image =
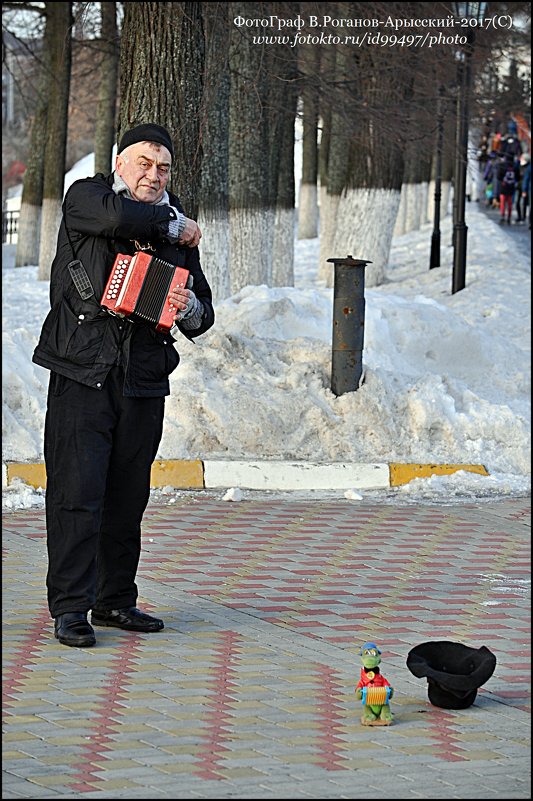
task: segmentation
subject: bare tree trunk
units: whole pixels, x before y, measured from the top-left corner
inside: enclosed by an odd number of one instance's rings
[[[407,144],[405,150],[405,162],[401,193],[401,199],[394,234],[399,235],[415,230],[419,230],[421,225],[427,221],[427,198],[428,184],[431,168],[431,163],[429,151],[429,140],[419,133],[424,130],[421,124],[415,127],[415,135]]]
[[[269,138],[271,195],[274,201],[275,209],[272,250],[272,269],[269,286],[294,286],[295,193],[294,176],[294,146],[297,97],[296,83],[298,71],[296,49],[286,44],[279,44],[267,51],[267,60],[269,72],[269,90],[267,111]],[[298,3],[274,3],[269,6],[270,11],[281,19],[286,18],[293,20],[298,15]]]
[[[369,286],[379,285],[384,280],[400,198],[400,192],[403,170],[403,143],[409,119],[403,120],[408,110],[405,74],[400,70],[405,57],[403,53],[384,52],[377,47],[364,50],[352,49],[347,52],[347,64],[339,79],[354,87],[351,97],[346,97],[344,122],[350,133],[350,148],[344,155],[347,166],[344,188],[337,209],[334,242],[334,256],[350,256],[370,261],[365,272],[365,283]],[[361,80],[353,84],[353,75],[361,75]]]
[[[51,45],[52,25],[45,9],[46,26],[43,41],[42,61],[36,107],[32,123],[27,167],[24,176],[18,231],[15,266],[37,265],[39,260],[40,229],[43,192],[45,138],[42,131],[46,131],[49,91],[51,80]],[[52,5],[46,2],[46,7]]]
[[[450,212],[452,189],[452,184],[454,169],[454,156],[455,152],[454,137],[454,131],[455,119],[454,115],[449,115],[449,117],[445,122],[445,130],[442,163],[441,209],[441,218],[447,216]]]
[[[118,138],[128,129],[138,124],[152,122],[162,125],[170,132],[174,146],[174,163],[171,180],[171,189],[179,196],[187,216],[197,219],[201,174],[202,148],[199,113],[202,98],[204,67],[204,40],[201,4],[192,2],[134,2],[124,4],[124,18],[120,56],[120,77],[121,95]]]
[[[49,280],[51,265],[55,252],[57,236],[61,219],[61,208],[63,199],[67,132],[68,104],[70,81],[72,13],[70,2],[51,2],[46,4],[51,28],[51,81],[46,130],[46,140],[44,160],[43,199],[38,276],[39,280]]]
[[[329,133],[327,169],[327,193],[322,194],[320,238],[320,260],[318,276],[320,280],[325,280],[327,286],[332,286],[333,280],[333,267],[327,260],[333,257],[346,256],[344,244],[340,243],[341,253],[334,252],[336,246],[337,214],[342,192],[346,184],[348,168],[348,157],[350,141],[350,124],[345,114],[344,108],[334,94],[331,98],[332,102]],[[336,48],[335,57],[334,82],[341,85],[346,79],[347,62],[345,48]]]
[[[329,147],[331,128],[331,110],[326,108],[322,112],[322,117],[319,117],[319,140],[318,163],[318,173],[319,179],[318,186],[319,236],[322,236],[323,224],[323,218],[325,214],[327,194],[327,170],[329,154]]]
[[[404,169],[402,179],[400,201],[394,231],[394,236],[400,236],[412,229],[416,190],[415,173],[415,164],[416,152],[411,142],[406,144],[404,158]]]
[[[320,49],[303,45],[301,57],[301,67],[305,83],[303,93],[303,130],[302,153],[302,171],[299,195],[298,224],[298,239],[316,238],[318,234],[318,199],[317,195],[318,165],[318,145],[317,141],[318,127],[318,77],[320,66]]]
[[[200,249],[203,269],[209,281],[215,302],[229,297],[231,293],[229,249],[229,219],[228,154],[229,100],[230,82],[228,56],[229,28],[228,3],[204,3],[204,21],[206,41],[205,80],[202,117],[203,159],[198,222],[202,230]]]
[[[116,15],[116,2],[100,2],[102,29],[101,35],[103,55],[100,70],[101,79],[96,116],[95,147],[95,172],[107,174],[113,169],[112,160],[112,153],[115,140],[115,124],[117,100],[118,70],[119,54]]]
[[[271,286],[294,286],[294,246],[295,224],[295,191],[294,168],[294,126],[297,97],[295,91],[289,91],[289,97],[286,98],[282,120],[282,129],[280,138],[281,146],[279,165],[273,250],[272,277]]]
[[[232,26],[230,34],[230,63],[231,77],[230,100],[229,146],[230,249],[231,265],[231,285],[233,294],[248,285],[268,284],[272,273],[272,240],[274,227],[275,203],[271,190],[269,148],[265,108],[267,97],[268,82],[264,61],[264,52],[255,44],[250,29]],[[230,4],[230,19],[240,16],[261,18],[263,10],[260,3],[239,2]]]
[[[326,262],[331,256],[330,244],[326,242],[326,236],[329,200],[328,191],[328,169],[331,134],[332,110],[331,105],[324,96],[325,92],[322,85],[322,96],[319,100],[319,106],[320,140],[318,152],[318,164],[319,190],[318,194],[319,216],[319,254],[318,275],[319,281],[327,281],[328,274],[332,271],[331,265]],[[336,59],[333,47],[326,47],[321,56],[321,82],[326,86],[334,80]]]
[[[366,267],[365,282],[368,286],[377,286],[383,282],[388,261],[400,198],[401,177],[403,165],[401,151],[394,142],[387,141],[386,137],[378,135],[366,151],[357,143],[352,149],[352,169],[349,183],[341,198],[337,212],[337,224],[335,232],[335,251],[342,256],[348,255],[373,262]]]

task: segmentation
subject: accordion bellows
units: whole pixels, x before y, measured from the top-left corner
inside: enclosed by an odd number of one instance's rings
[[[169,332],[175,322],[176,307],[170,303],[168,296],[171,290],[176,287],[185,287],[189,275],[189,271],[138,250],[133,256],[121,253],[117,255],[101,300],[101,305],[113,314],[148,324],[158,331]]]
[[[375,687],[370,686],[362,688],[362,705],[384,705],[389,703],[390,691],[390,687],[385,686],[381,687]]]

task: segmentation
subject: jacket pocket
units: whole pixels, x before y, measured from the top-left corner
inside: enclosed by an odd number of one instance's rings
[[[180,360],[179,354],[173,346],[174,339],[169,335],[155,334],[151,331],[146,329],[137,331],[134,339],[131,344],[129,366],[131,378],[135,384],[144,388],[161,385],[176,368]]]
[[[48,331],[48,335],[44,346],[46,350],[73,363],[86,366],[93,365],[98,358],[103,347],[106,329],[108,322],[106,316],[92,313],[75,313],[67,302],[63,301],[55,310],[53,309],[49,315],[51,319],[45,325]]]
[[[171,374],[177,367],[180,361],[179,355],[175,348],[170,344],[162,346],[165,348],[166,366],[166,372],[167,376]]]

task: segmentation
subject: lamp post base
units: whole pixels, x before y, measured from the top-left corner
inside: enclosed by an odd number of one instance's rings
[[[440,231],[434,231],[432,234],[431,244],[430,259],[430,269],[440,267],[440,250],[441,236]]]
[[[459,222],[454,225],[453,235],[454,254],[452,284],[452,294],[465,288],[467,241],[467,234],[468,228],[464,222]]]

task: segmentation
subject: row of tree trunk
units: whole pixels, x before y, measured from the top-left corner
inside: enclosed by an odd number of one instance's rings
[[[112,145],[128,127],[154,120],[168,128],[176,145],[171,187],[179,196],[188,215],[198,220],[202,228],[201,259],[218,301],[249,285],[287,286],[294,283],[295,176],[294,171],[295,118],[300,113],[303,127],[302,168],[299,201],[298,237],[320,237],[319,277],[330,285],[333,277],[327,258],[351,256],[371,261],[365,279],[370,286],[383,282],[393,234],[406,230],[406,221],[427,214],[428,196],[415,187],[429,186],[436,133],[435,114],[437,91],[449,66],[427,49],[358,48],[350,39],[339,44],[293,46],[295,32],[287,23],[299,17],[305,20],[323,4],[335,19],[362,19],[383,14],[405,17],[407,4],[412,15],[428,17],[428,3],[250,3],[145,2],[125,4],[119,53],[115,2],[102,4],[102,59],[95,157],[97,172],[110,170]],[[54,251],[62,203],[71,46],[72,3],[46,2],[43,79],[32,130],[31,153],[24,182],[16,265],[34,263],[40,232],[39,278],[47,279]],[[234,24],[235,19],[258,20],[272,15],[286,22],[292,35],[269,42],[264,28]],[[120,79],[120,105],[115,126],[117,71]],[[361,35],[363,28],[342,30]]]

